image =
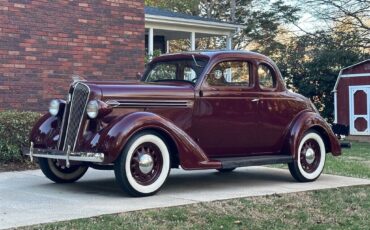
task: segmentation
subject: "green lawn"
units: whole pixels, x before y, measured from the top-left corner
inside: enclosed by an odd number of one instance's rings
[[[31,226],[24,229],[155,229],[370,229],[370,186],[353,187],[307,192],[236,199],[223,201],[209,202],[183,206],[132,212],[113,215],[106,215],[97,217],[43,225]],[[354,143],[352,149],[345,149],[343,156],[335,158],[328,155],[325,173],[370,178],[370,144]]]
[[[325,167],[324,173],[341,175],[348,176],[364,178],[370,178],[370,143],[365,143],[353,142],[352,149],[343,149],[343,154],[339,157],[334,157],[330,154],[328,155]]]

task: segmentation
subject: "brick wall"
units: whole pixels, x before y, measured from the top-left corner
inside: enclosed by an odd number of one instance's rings
[[[46,111],[50,98],[64,98],[71,80],[71,74],[77,74],[84,77],[88,80],[118,80],[135,78],[137,72],[142,72],[144,65],[144,40],[145,36],[144,25],[144,0],[90,0],[86,1],[60,0],[0,0],[0,111],[7,109]]]

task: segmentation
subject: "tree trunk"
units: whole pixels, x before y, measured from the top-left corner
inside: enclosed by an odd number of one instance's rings
[[[235,22],[236,8],[236,0],[230,0],[230,8],[231,8],[230,10],[231,22],[235,23],[233,22]]]

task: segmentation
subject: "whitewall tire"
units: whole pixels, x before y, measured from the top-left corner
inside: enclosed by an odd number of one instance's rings
[[[325,163],[326,152],[325,148],[325,144],[321,136],[316,131],[310,130],[303,136],[300,142],[298,147],[297,158],[293,162],[288,164],[290,172],[294,178],[298,181],[303,182],[307,182],[316,180],[321,174],[323,170]]]
[[[163,138],[158,134],[154,132],[140,132],[129,140],[120,156],[115,164],[115,174],[118,185],[127,193],[132,196],[147,196],[152,195],[159,191],[162,186],[165,182],[169,174],[171,166],[171,160],[169,150]]]

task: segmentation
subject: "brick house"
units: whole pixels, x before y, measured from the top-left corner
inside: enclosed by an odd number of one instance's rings
[[[25,0],[6,0],[0,2],[0,109],[32,110],[36,111],[45,110],[50,99],[58,97],[64,98],[68,87],[71,82],[71,74],[77,74],[83,76],[90,80],[99,79],[120,80],[124,78],[134,78],[136,73],[144,68],[144,36],[145,31],[144,22],[144,1],[130,0],[71,1]]]
[[[195,50],[195,39],[210,36],[227,36],[227,47],[231,49],[231,35],[240,29],[239,26],[209,19],[177,13],[150,7],[144,8],[144,0],[105,0],[93,1],[5,0],[0,2],[0,110],[9,109],[39,111],[45,111],[50,100],[54,98],[64,98],[74,73],[89,80],[121,80],[134,79],[137,72],[142,72],[144,68],[145,46],[149,54],[159,47],[164,52],[168,52],[168,41],[187,38],[191,40],[189,49]]]

